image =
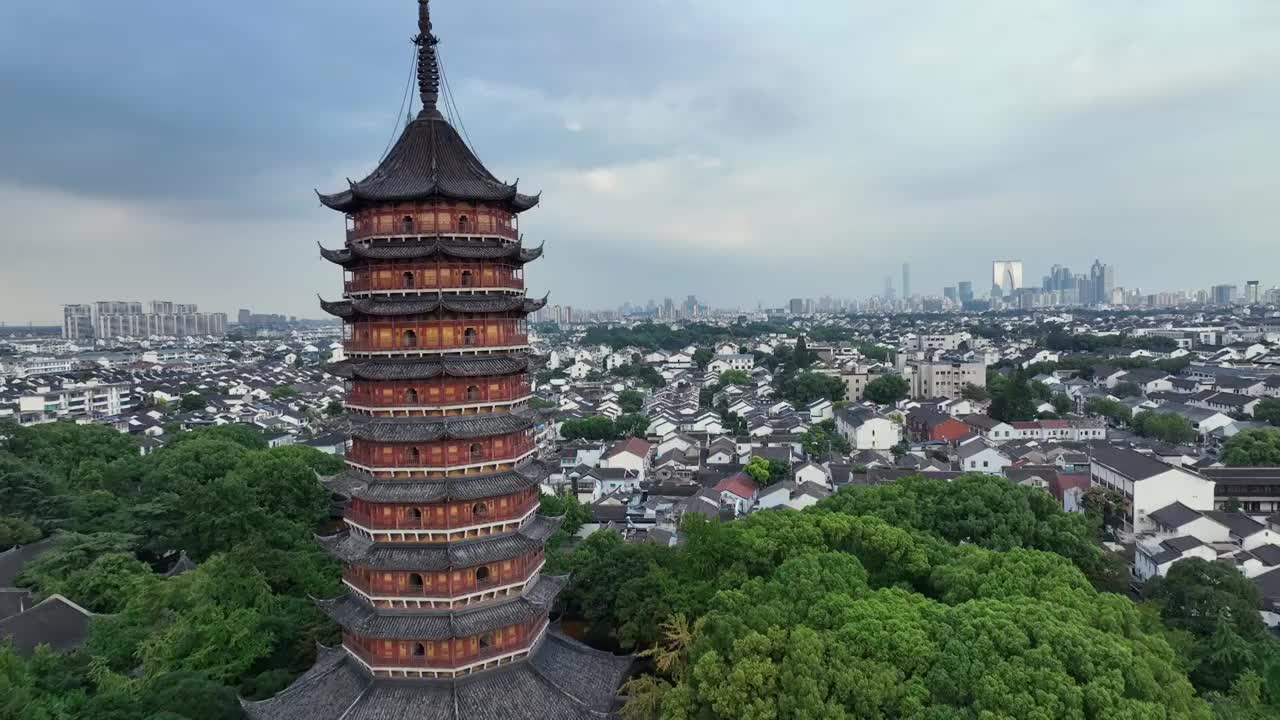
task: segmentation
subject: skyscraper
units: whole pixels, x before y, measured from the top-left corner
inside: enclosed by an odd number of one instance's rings
[[[902,296],[904,300],[910,299],[911,295],[910,272],[910,267],[909,263],[903,263],[902,268]]]
[[[974,298],[973,286],[972,281],[959,281],[957,284],[957,291],[959,300],[962,304],[972,301]]]
[[[1006,296],[1023,287],[1023,269],[1021,260],[997,260],[993,262],[992,283],[993,295],[999,294],[1001,296]]]
[[[345,472],[325,482],[330,491],[346,499],[343,532],[320,541],[342,563],[345,595],[316,602],[342,629],[341,647],[320,649],[316,665],[289,688],[268,700],[242,703],[253,720],[348,718],[572,718],[606,716],[631,660],[589,650],[552,629],[548,614],[568,576],[543,576],[544,544],[560,521],[539,514],[539,486],[549,468],[536,458],[535,419],[531,414],[526,316],[544,303],[526,298],[522,268],[542,254],[521,244],[517,217],[540,200],[492,177],[437,107],[440,79],[427,0],[419,0],[417,75],[423,108],[372,174],[347,189],[319,199],[354,223],[344,248],[321,253],[350,273],[344,300],[321,305],[343,320],[346,360],[331,369],[347,381],[346,406],[352,417],[352,444]]]
[[[1237,292],[1237,286],[1224,284],[1222,285],[1216,285],[1211,288],[1209,300],[1212,304],[1219,305],[1230,305],[1235,303]]]
[[[1246,284],[1245,302],[1251,305],[1256,304],[1260,301],[1260,282],[1257,280],[1249,280]]]
[[[1102,263],[1096,258],[1090,270],[1089,283],[1090,294],[1088,298],[1082,298],[1083,302],[1090,304],[1109,304],[1115,283],[1114,276],[1114,266]]]
[[[87,304],[70,304],[64,306],[64,315],[63,338],[69,340],[77,341],[92,340],[95,335],[92,313],[93,307]]]

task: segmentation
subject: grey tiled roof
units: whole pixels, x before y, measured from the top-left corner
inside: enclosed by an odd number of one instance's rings
[[[362,418],[352,421],[352,436],[358,439],[387,442],[427,442],[448,439],[471,439],[518,432],[534,427],[533,417],[527,413],[514,411],[510,412],[497,412],[474,415],[434,417],[387,417]]]
[[[405,241],[386,242],[354,243],[344,248],[332,250],[321,247],[320,252],[323,258],[339,265],[353,266],[363,259],[383,260],[392,259],[418,259],[441,255],[463,259],[478,259],[505,260],[521,263],[531,262],[542,255],[543,247],[524,248],[521,242],[494,241],[471,238],[466,239],[428,236]]]
[[[1177,528],[1202,517],[1202,513],[1186,506],[1180,502],[1176,502],[1149,513],[1148,518],[1166,527]]]
[[[1098,444],[1090,447],[1090,455],[1093,460],[1110,468],[1132,480],[1143,480],[1174,469],[1171,465],[1166,464],[1147,455],[1131,450],[1127,450],[1104,444]],[[1195,474],[1186,468],[1179,468],[1189,473]]]
[[[333,374],[343,378],[373,380],[427,379],[440,376],[463,377],[475,377],[508,375],[528,371],[529,359],[526,355],[493,355],[476,357],[449,357],[424,359],[345,361],[329,365],[326,369]]]
[[[511,494],[537,486],[548,476],[549,470],[541,461],[534,460],[525,463],[515,469],[475,475],[463,475],[434,479],[380,479],[356,470],[350,470],[322,481],[331,492],[349,499],[353,498],[374,502],[436,502],[448,500],[469,500]]]
[[[57,650],[67,650],[80,646],[86,638],[92,614],[59,595],[54,595],[16,615],[0,620],[0,643],[8,639],[20,654],[29,655],[40,645],[48,645]]]
[[[453,680],[408,680],[373,678],[342,649],[323,649],[314,667],[274,698],[257,702],[241,701],[250,720],[503,720],[584,720],[613,717],[617,692],[634,659],[593,650],[550,629],[529,659]]]
[[[431,571],[472,567],[497,560],[510,559],[535,552],[560,525],[563,519],[538,515],[517,532],[470,540],[445,543],[376,543],[356,535],[344,534],[318,538],[319,542],[329,553],[342,562],[380,570],[410,570]]]
[[[568,577],[541,576],[519,597],[473,608],[448,611],[416,610],[393,610],[374,608],[354,592],[333,600],[318,600],[316,604],[338,624],[351,633],[370,638],[433,640],[472,636],[521,623],[546,615]]]
[[[36,559],[53,548],[57,544],[56,536],[26,545],[15,547],[0,553],[0,587],[14,587],[16,583],[16,578],[26,563]]]
[[[380,316],[418,315],[442,311],[465,313],[494,313],[513,312],[530,313],[535,312],[546,305],[547,297],[537,300],[510,294],[482,294],[478,295],[453,295],[423,296],[400,299],[365,298],[352,300],[330,301],[321,300],[321,306],[324,311],[334,316],[346,318],[357,315]]]

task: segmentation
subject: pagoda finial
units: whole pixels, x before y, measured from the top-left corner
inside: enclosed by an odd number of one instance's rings
[[[422,108],[420,115],[425,116],[439,113],[437,105],[440,83],[440,74],[435,47],[439,40],[432,32],[432,24],[430,18],[429,0],[418,0],[419,8],[419,33],[413,39],[414,44],[418,46],[417,72]]]

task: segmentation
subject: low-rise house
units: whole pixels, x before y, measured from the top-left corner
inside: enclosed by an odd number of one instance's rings
[[[1127,533],[1145,533],[1154,531],[1157,524],[1148,517],[1150,513],[1176,502],[1203,512],[1214,508],[1214,481],[1186,468],[1175,468],[1142,453],[1101,444],[1091,446],[1090,476],[1093,485],[1116,490],[1125,500],[1125,516],[1122,530]]]
[[[992,474],[1002,474],[1006,468],[1012,464],[1012,460],[996,448],[989,445],[982,438],[974,438],[959,445],[957,451],[960,461],[961,469],[967,472],[978,472]]]

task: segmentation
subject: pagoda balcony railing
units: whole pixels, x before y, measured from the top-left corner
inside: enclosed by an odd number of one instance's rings
[[[532,563],[522,577],[502,582],[493,579],[477,582],[474,587],[461,592],[442,594],[437,590],[426,591],[421,589],[398,592],[374,591],[364,586],[357,577],[351,577],[344,572],[343,582],[349,588],[363,597],[371,604],[377,607],[399,609],[431,609],[463,607],[520,594],[546,565],[541,553],[537,553],[537,563]]]
[[[478,264],[466,267],[447,267],[418,265],[394,266],[393,271],[377,270],[355,272],[351,278],[344,282],[344,290],[349,294],[377,293],[382,294],[411,294],[426,291],[433,292],[442,291],[456,293],[465,293],[495,290],[524,290],[525,281],[522,273],[514,269],[485,267]]]
[[[405,387],[410,381],[398,386],[385,387],[391,383],[376,384],[372,382],[361,381],[351,382],[345,400],[348,407],[373,410],[442,409],[467,406],[527,401],[531,393],[531,384],[526,375],[492,379],[467,379],[459,381],[450,381]]]
[[[370,672],[381,677],[433,677],[440,678],[461,676],[523,658],[542,640],[549,626],[549,620],[543,619],[534,632],[529,633],[525,641],[502,647],[496,645],[480,648],[477,654],[454,660],[450,654],[442,654],[435,657],[417,656],[389,658],[378,658],[357,645],[355,639],[344,634],[344,649],[364,666]]]
[[[456,222],[417,222],[410,224],[398,222],[382,224],[377,226],[371,225],[346,229],[345,237],[349,241],[386,237],[460,236],[479,237],[498,237],[511,240],[519,240],[519,230],[516,226],[507,227],[468,223],[464,225]]]
[[[358,511],[349,506],[344,514],[344,518],[372,531],[399,530],[447,530],[468,529],[524,517],[530,509],[540,504],[536,497],[528,501],[500,510],[490,511],[482,515],[475,515],[462,522],[446,517],[440,520],[434,519],[434,513],[424,515],[420,518],[401,517],[385,518],[369,513]]]
[[[391,452],[385,454],[380,451],[382,446],[372,442],[360,441],[355,442],[345,456],[348,461],[379,470],[398,471],[443,469],[455,466],[470,466],[497,463],[510,463],[521,459],[525,453],[534,449],[535,443],[531,434],[505,436],[510,440],[502,450],[483,449],[472,451],[465,447],[450,449],[430,448],[433,452],[420,451],[415,458],[410,447],[408,451],[394,446]]]
[[[507,320],[440,320],[413,324],[401,322],[369,321],[347,324],[351,336],[343,338],[345,352],[407,355],[439,351],[492,351],[527,347],[528,337],[524,320],[511,319]]]
[[[353,533],[377,542],[397,542],[412,543],[416,542],[435,543],[480,538],[519,530],[536,515],[538,508],[536,502],[524,516],[502,520],[492,520],[459,527],[418,529],[412,528],[376,528],[368,527],[350,517],[345,517],[345,522]]]
[[[511,452],[517,453],[506,457],[495,457],[488,461],[478,462],[470,462],[464,459],[454,460],[444,460],[421,466],[410,466],[394,464],[373,464],[377,460],[363,461],[349,453],[346,458],[347,464],[352,468],[370,473],[379,478],[400,478],[411,479],[417,477],[437,477],[447,473],[464,473],[468,471],[476,471],[483,472],[516,465],[521,461],[536,454],[538,448],[531,442],[523,451],[518,447]]]

